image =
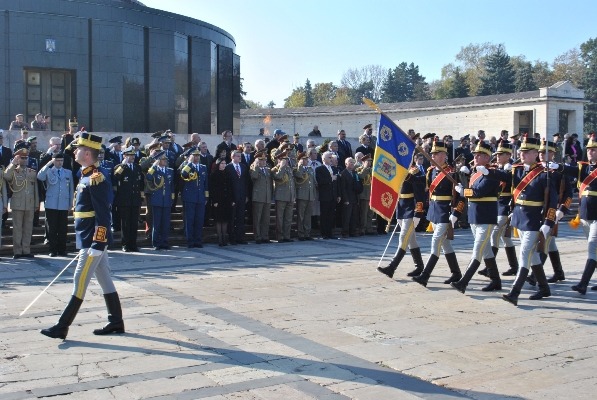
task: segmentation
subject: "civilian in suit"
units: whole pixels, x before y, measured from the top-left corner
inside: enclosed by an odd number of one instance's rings
[[[319,230],[319,220],[320,210],[319,195],[317,187],[317,180],[315,180],[316,188],[316,194],[315,201],[313,202],[311,222],[311,227]],[[316,168],[324,164],[318,159],[321,159],[321,155],[314,146],[306,150],[309,156],[309,160],[308,164],[312,169],[315,173]]]
[[[209,154],[208,147],[206,142],[200,142],[198,146],[200,152],[199,156],[200,158],[200,164],[206,167],[206,169],[208,176],[211,172],[212,165],[214,161],[214,156]],[[205,207],[204,226],[214,226],[210,221],[212,217],[212,200],[210,196],[207,201]],[[198,134],[194,134],[190,136],[197,135],[198,137]]]
[[[225,151],[225,158],[227,163],[231,163],[231,157],[233,150],[237,150],[237,146],[233,143],[232,144],[232,139],[233,135],[231,131],[227,130],[222,132],[222,136],[223,140],[216,148],[215,153],[216,155],[220,155],[222,151]]]
[[[255,160],[252,145],[248,141],[243,144],[243,152],[241,156],[241,162],[247,167],[248,171]],[[249,198],[246,204],[245,211],[245,216],[249,225],[253,224],[252,194],[252,181],[250,178],[249,183],[249,189],[248,187]]]
[[[294,241],[290,238],[292,219],[292,213],[296,197],[295,183],[292,169],[289,165],[288,154],[286,150],[276,156],[278,163],[272,170],[274,182],[274,195],[276,203],[277,238],[278,243]]]
[[[294,175],[296,187],[297,211],[298,241],[313,240],[310,235],[311,233],[311,221],[313,206],[316,196],[316,189],[315,170],[309,164],[309,158],[306,152],[298,153],[297,160],[299,164],[294,171]]]
[[[281,146],[282,141],[281,139],[284,135],[287,139],[287,135],[281,129],[276,129],[273,134],[274,138],[266,145],[267,153],[267,160],[268,166],[273,167],[275,164],[274,160],[272,157],[272,153],[274,153],[276,149]]]
[[[45,205],[47,233],[47,238],[50,249],[50,257],[56,257],[57,255],[66,256],[66,245],[68,221],[68,213],[72,208],[74,197],[74,182],[71,170],[63,168],[64,156],[62,152],[52,154],[51,158],[40,170],[36,179],[45,185],[46,189],[44,207]],[[61,144],[58,140],[58,149]]]
[[[107,147],[110,149],[109,154],[109,158],[114,166],[120,165],[124,161],[124,156],[122,150],[122,136],[117,136],[109,140],[110,145]],[[121,231],[122,226],[121,223],[121,217],[119,207],[113,203],[111,209],[111,227],[113,232]],[[116,186],[113,181],[114,196],[116,194]]]
[[[5,170],[9,165],[12,159],[13,155],[11,149],[3,145],[3,134],[4,130],[0,129],[0,163]],[[7,228],[6,222],[8,218],[8,212],[4,211],[2,215],[2,227]],[[5,208],[7,203],[8,197],[6,197],[4,202]],[[11,196],[10,190],[7,191],[7,196]]]
[[[304,148],[302,144],[300,142],[300,137],[299,133],[296,133],[293,137],[293,143],[292,143],[297,151],[298,152],[304,152]]]
[[[146,179],[149,188],[152,192],[151,201],[153,217],[152,242],[154,250],[158,250],[163,249],[167,250],[171,248],[168,242],[170,227],[172,202],[174,197],[174,173],[172,169],[168,167],[168,158],[163,150],[154,157],[158,158],[148,170],[146,175]]]
[[[337,136],[338,138],[336,142],[338,146],[337,150],[339,158],[338,163],[339,166],[345,166],[345,160],[348,158],[353,156],[352,148],[350,142],[346,140],[346,134],[344,130],[339,130]]]
[[[185,231],[187,239],[187,247],[191,248],[195,247],[202,248],[202,235],[204,223],[205,206],[209,198],[208,177],[207,169],[204,165],[200,164],[200,153],[199,148],[195,147],[190,150],[190,155],[186,164],[181,170],[181,178],[184,182],[184,186],[182,194],[182,201],[184,202],[185,216]]]
[[[341,186],[342,208],[342,236],[346,238],[350,236],[352,237],[359,236],[357,229],[359,206],[359,192],[358,194],[355,187],[358,180],[358,174],[354,171],[355,165],[355,161],[351,156],[345,160],[346,167],[342,172],[340,182]]]
[[[329,143],[328,147],[333,156],[337,161],[337,165],[336,166],[339,170],[340,172],[345,168],[344,159],[342,159],[338,150],[338,143],[335,141],[333,141]],[[339,162],[342,161],[342,164]]]
[[[374,148],[370,146],[370,140],[367,135],[364,134],[359,137],[359,142],[361,145],[354,151],[356,152],[360,152],[365,156],[369,154],[370,154],[371,158],[375,157],[374,156]]]
[[[254,236],[257,244],[266,243],[271,243],[269,236],[270,215],[271,203],[273,191],[273,187],[272,174],[270,169],[267,165],[267,152],[264,150],[255,154],[256,160],[252,165],[250,169],[250,173],[253,185],[252,194],[252,198],[254,229]]]
[[[176,134],[169,129],[165,131],[165,135],[169,138],[170,142],[170,150],[174,152],[176,155],[176,157],[183,153],[184,150],[182,146],[181,146],[175,142],[176,138]]]
[[[123,163],[115,167],[113,175],[113,185],[117,187],[116,195],[114,201],[114,205],[119,208],[121,220],[122,234],[122,250],[125,252],[139,251],[137,245],[137,234],[139,221],[140,209],[142,202],[142,195],[144,188],[144,183],[145,179],[140,166],[135,161],[136,152],[134,146],[131,145],[123,151],[124,157]]]
[[[322,157],[324,164],[316,168],[315,173],[318,187],[321,212],[320,225],[321,234],[324,239],[331,239],[335,213],[336,205],[341,199],[338,193],[338,176],[334,173],[331,165],[333,156],[331,152],[325,152]]]
[[[229,178],[226,172],[226,161],[224,156],[216,160],[214,164],[215,168],[213,172],[210,175],[209,182],[209,186],[211,189],[210,197],[213,205],[213,216],[218,237],[218,242],[219,246],[227,246],[226,235],[226,231],[232,208],[232,203],[230,200],[229,187],[228,180]]]
[[[228,228],[228,232],[229,240],[231,245],[242,244],[248,244],[244,239],[244,220],[245,206],[248,200],[249,181],[250,179],[247,167],[241,163],[241,152],[235,149],[232,153],[232,162],[226,166],[225,171],[227,175],[227,179],[229,199],[231,206],[230,220]]]

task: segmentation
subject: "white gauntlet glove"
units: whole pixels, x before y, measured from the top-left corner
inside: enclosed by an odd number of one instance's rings
[[[466,174],[470,174],[470,170],[467,166],[463,166],[460,168],[460,172],[462,172]]]
[[[418,217],[413,217],[413,226],[415,229],[418,225],[420,221],[420,218]]]
[[[455,189],[457,193],[462,194],[464,189],[461,183],[459,183],[456,187],[455,185]]]
[[[511,171],[512,169],[512,164],[508,163],[509,164],[504,165],[504,171]]]
[[[476,169],[477,172],[480,172],[484,175],[488,175],[489,172],[487,168],[483,166],[477,166]]]
[[[449,218],[449,220],[451,223],[454,228],[456,222],[458,221],[458,217],[454,216],[456,215],[451,214]]]
[[[564,212],[560,211],[562,210],[557,210],[556,213],[556,222],[559,222],[562,217],[564,216]]]
[[[540,231],[544,236],[547,240],[550,230],[552,229],[547,225],[542,225],[540,229]]]

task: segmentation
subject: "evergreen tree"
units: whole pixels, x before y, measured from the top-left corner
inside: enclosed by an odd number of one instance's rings
[[[421,76],[419,72],[419,67],[411,63],[410,65],[405,62],[403,62],[393,69],[388,70],[387,76],[382,86],[381,93],[381,101],[387,103],[412,101],[421,100],[426,100],[430,98],[429,89],[427,82],[425,82],[425,77]]]
[[[516,70],[515,77],[515,88],[516,92],[521,92],[537,90],[538,88],[533,76],[533,68],[530,62],[525,62]]]
[[[499,45],[494,53],[488,56],[485,62],[485,74],[481,76],[481,86],[480,84],[478,95],[491,95],[511,93],[515,92],[515,72],[511,63],[510,58],[504,49],[503,45]]]
[[[452,79],[450,82],[448,90],[446,94],[446,98],[461,98],[468,97],[469,86],[466,81],[466,79],[464,75],[460,73],[460,69],[458,66],[454,71]]]
[[[312,87],[310,82],[307,78],[304,88],[305,102],[305,107],[313,107],[314,105],[314,101],[312,91]]]
[[[367,81],[360,84],[357,88],[353,89],[349,89],[349,93],[348,94],[351,100],[351,104],[362,104],[362,98],[365,97],[369,99],[373,99],[374,97],[373,93],[374,87],[373,81]]]
[[[591,132],[597,132],[597,38],[595,39],[590,39],[580,46],[583,61],[587,67],[581,80],[581,85],[585,92],[585,100],[589,100],[584,106],[584,131],[588,133]]]
[[[386,103],[390,103],[394,102],[394,97],[393,95],[395,91],[394,74],[392,69],[389,69],[387,75],[386,79],[382,85],[381,93],[381,102]]]
[[[276,103],[272,100],[267,104],[267,108],[273,109],[274,108],[275,108]]]

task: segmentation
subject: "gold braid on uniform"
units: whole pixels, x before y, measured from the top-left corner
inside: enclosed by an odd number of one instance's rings
[[[104,174],[97,170],[94,170],[90,177],[90,185],[98,185],[106,180]]]
[[[295,176],[295,180],[296,184],[301,185],[305,183],[309,180],[309,176],[308,172],[305,171],[305,176],[303,179],[297,178]],[[298,171],[300,167],[297,166],[296,169]]]
[[[147,182],[147,187],[152,191],[156,191],[161,188],[165,184],[165,180],[163,176],[160,176],[160,182],[156,184],[156,180],[154,176],[153,181],[154,186],[152,187],[150,182]]]
[[[196,180],[198,177],[198,173],[196,172],[190,172],[189,174],[189,178],[184,178],[184,176],[180,175],[183,180],[188,182],[191,181]]]
[[[25,178],[22,183],[19,184],[17,179],[16,168],[13,172],[13,177],[11,181],[12,182],[7,182],[9,187],[13,193],[17,193],[23,190],[27,185],[27,177],[25,172]]]
[[[283,179],[279,180],[274,177],[274,180],[279,183],[282,184],[287,183],[289,179],[288,175],[285,170],[284,173]],[[274,172],[274,170],[278,171],[279,170],[278,166],[274,166],[276,167],[272,168],[272,172]]]

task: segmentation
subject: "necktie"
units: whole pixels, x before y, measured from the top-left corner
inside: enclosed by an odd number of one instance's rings
[[[312,167],[315,167],[315,161],[312,161]]]
[[[236,171],[239,178],[241,177],[241,172],[238,164],[235,164]]]
[[[308,167],[305,166],[304,169],[307,173],[308,171]]]
[[[262,168],[263,174],[266,175],[266,171],[265,168]]]
[[[419,165],[419,168],[422,173],[424,173],[424,169],[422,165]]]
[[[249,158],[250,160],[249,155],[245,155],[245,158],[248,165],[249,163]]]
[[[58,171],[58,178],[61,179],[61,169],[58,169],[57,173]]]

